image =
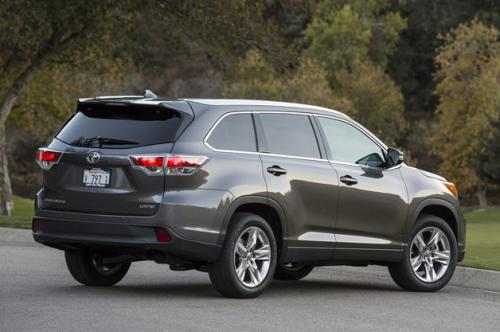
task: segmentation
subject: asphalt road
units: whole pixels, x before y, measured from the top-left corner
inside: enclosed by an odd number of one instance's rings
[[[167,266],[146,262],[134,263],[124,281],[111,288],[92,288],[78,285],[67,272],[62,252],[38,245],[27,245],[2,242],[0,246],[0,331],[217,331],[225,330],[244,331],[273,331],[394,330],[445,331],[449,330],[500,331],[500,292],[496,292],[451,286],[432,294],[410,293],[399,290],[381,269],[374,275],[363,269],[319,268],[301,282],[276,282],[259,298],[251,300],[238,300],[222,298],[212,288],[207,274],[194,271],[172,273]]]

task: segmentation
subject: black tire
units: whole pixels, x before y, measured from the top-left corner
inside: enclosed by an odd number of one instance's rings
[[[275,272],[274,279],[279,280],[299,280],[309,275],[314,268],[314,266],[300,263],[292,263],[286,265],[282,264],[278,265]]]
[[[130,262],[116,264],[110,267],[97,267],[91,255],[90,250],[75,250],[73,251],[65,251],[65,260],[69,271],[75,280],[84,285],[91,286],[111,286],[121,281],[128,271],[131,264]]]
[[[276,268],[277,256],[277,246],[273,231],[269,224],[261,217],[255,214],[249,213],[236,213],[231,220],[230,226],[219,259],[208,267],[210,279],[214,287],[221,295],[232,298],[254,298],[260,295],[271,282]],[[265,233],[269,241],[270,253],[269,269],[266,276],[262,280],[260,284],[254,287],[249,287],[243,284],[236,275],[235,266],[235,256],[234,251],[238,238],[250,227],[257,227]]]
[[[458,254],[458,250],[456,237],[453,231],[447,223],[442,219],[433,215],[422,215],[417,221],[411,234],[409,242],[405,249],[404,258],[400,263],[389,265],[389,271],[391,276],[395,283],[403,289],[410,291],[421,292],[433,292],[441,289],[449,282],[456,268]],[[429,227],[435,227],[442,231],[446,236],[449,242],[450,248],[450,260],[446,271],[441,278],[433,282],[424,282],[417,277],[411,266],[410,258],[411,244],[415,236],[423,229]]]

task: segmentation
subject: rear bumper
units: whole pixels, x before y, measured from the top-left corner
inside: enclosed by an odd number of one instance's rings
[[[156,237],[155,229],[159,225],[151,225],[124,223],[111,223],[91,221],[57,219],[34,217],[33,222],[33,234],[34,240],[42,244],[64,250],[85,246],[95,248],[99,248],[124,253],[131,253],[143,259],[152,259],[169,263],[184,261],[204,263],[214,261],[218,258],[221,247],[217,245],[187,240],[179,236],[168,227],[160,226],[168,232],[172,239],[168,242],[159,242]]]

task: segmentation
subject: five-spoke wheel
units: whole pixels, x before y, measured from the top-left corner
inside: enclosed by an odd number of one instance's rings
[[[400,262],[389,265],[389,271],[393,279],[398,285],[404,289],[412,291],[435,291],[440,289],[446,285],[452,276],[456,266],[458,252],[456,236],[446,221],[434,215],[422,215],[418,220],[412,232],[408,246],[404,249],[404,259]]]
[[[209,275],[213,285],[224,296],[240,298],[248,298],[255,297],[261,294],[271,281],[276,268],[277,258],[277,246],[273,231],[268,222],[258,215],[250,213],[236,213],[231,220],[231,224],[228,232],[226,236],[225,243],[218,260],[209,266]]]
[[[265,232],[261,229],[255,226],[251,226],[244,230],[238,238],[234,251],[234,267],[238,278],[242,284],[248,287],[255,287],[261,284],[268,274],[270,265],[271,255],[269,240]]]
[[[450,243],[443,231],[436,227],[426,227],[418,232],[411,243],[410,258],[412,268],[417,278],[425,282],[434,282],[440,279],[446,272],[450,263]]]

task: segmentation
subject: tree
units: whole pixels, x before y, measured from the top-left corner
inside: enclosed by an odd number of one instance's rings
[[[230,75],[224,91],[224,96],[232,98],[246,98],[263,99],[284,101],[314,104],[335,109],[343,109],[351,113],[352,107],[350,103],[347,99],[336,96],[330,88],[326,77],[326,73],[323,67],[306,58],[299,60],[298,67],[283,74],[279,73],[271,64],[267,62],[262,54],[255,50],[251,50]]]
[[[474,167],[478,174],[479,178],[491,184],[500,185],[500,117],[498,120],[492,123],[493,131],[490,139],[482,142],[479,156],[474,161]]]
[[[128,16],[126,11],[121,11],[126,2],[118,4],[114,1],[97,0],[75,1],[64,0],[50,1],[39,1],[21,0],[0,2],[0,73],[2,77],[0,84],[0,213],[10,215],[13,209],[11,189],[7,162],[5,136],[5,124],[21,91],[32,81],[38,71],[45,65],[68,64],[75,66],[92,63],[98,63],[112,56],[117,39],[116,33],[125,32],[124,28],[128,22]]]
[[[405,100],[405,114],[413,129],[404,136],[404,143],[416,158],[420,167],[436,172],[438,171],[439,161],[428,152],[432,149],[428,141],[431,136],[431,129],[436,121],[435,114],[438,101],[437,95],[433,94],[437,81],[433,78],[437,68],[434,59],[438,49],[442,45],[443,40],[436,38],[439,34],[445,33],[456,27],[461,23],[468,22],[477,16],[484,24],[492,24],[500,28],[500,1],[494,0],[471,1],[455,0],[438,1],[434,0],[393,0],[390,9],[396,11],[407,21],[407,28],[401,34],[395,53],[391,58],[387,67],[387,71],[401,89]]]
[[[481,154],[482,142],[491,140],[492,131],[492,122],[498,121],[500,100],[500,35],[498,30],[493,27],[488,27],[476,19],[470,22],[460,25],[449,33],[441,37],[445,44],[440,48],[435,59],[438,66],[436,77],[438,82],[435,92],[439,99],[437,110],[438,124],[437,129],[431,141],[434,153],[443,160],[440,169],[442,173],[458,184],[462,191],[475,191],[481,206],[486,205],[486,194],[487,184],[485,180],[480,177],[474,165],[476,160]]]
[[[306,56],[323,65],[327,73],[331,88],[336,96],[348,100],[351,106],[350,111],[356,119],[378,134],[391,145],[399,141],[405,131],[406,125],[404,117],[404,101],[399,88],[384,71],[389,59],[396,47],[400,31],[406,27],[406,22],[396,13],[388,11],[389,5],[388,1],[382,0],[361,1],[357,0],[341,1],[324,0],[319,3],[315,9],[312,21],[305,31],[305,35],[310,41],[310,47],[304,51]]]
[[[380,66],[376,66],[369,62],[356,64],[351,71],[344,69],[339,72],[336,76],[335,90],[336,94],[348,100],[352,103],[352,111],[355,119],[373,131],[389,145],[395,145],[405,132],[407,125],[404,116],[404,104],[403,97],[397,85],[383,71]]]
[[[406,26],[406,22],[398,13],[387,11],[389,4],[387,0],[355,0],[345,1],[323,0],[316,6],[312,21],[305,31],[305,36],[310,39],[310,45],[306,51],[309,56],[317,60],[324,65],[332,80],[337,71],[343,69],[351,69],[357,63],[370,61],[385,68],[389,58],[396,48],[400,33]]]

